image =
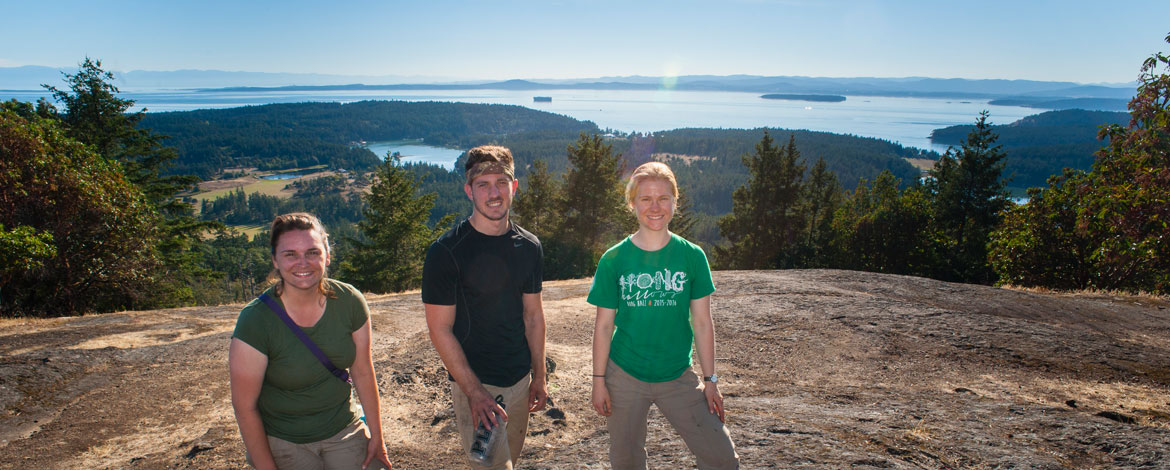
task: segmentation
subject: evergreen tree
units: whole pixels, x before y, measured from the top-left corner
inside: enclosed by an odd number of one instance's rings
[[[719,221],[721,232],[730,245],[716,250],[720,265],[734,269],[767,269],[779,267],[790,267],[793,262],[792,250],[804,228],[804,217],[799,203],[805,168],[799,161],[800,155],[796,148],[794,136],[790,136],[788,145],[782,148],[775,145],[766,131],[754,155],[745,155],[741,158],[750,173],[747,183],[734,191],[732,212]]]
[[[997,138],[987,122],[988,112],[984,110],[976,120],[975,127],[969,134],[959,150],[949,149],[930,172],[931,179],[926,183],[934,197],[934,222],[940,234],[940,247],[945,255],[936,277],[946,280],[980,283],[992,283],[996,278],[987,261],[987,247],[991,232],[1001,223],[1003,212],[1010,203],[1005,181],[1002,176],[1006,155],[995,142]]]
[[[349,248],[346,253],[339,253],[338,277],[347,280],[363,291],[382,293],[401,291],[417,287],[421,282],[423,260],[428,247],[455,218],[447,215],[434,229],[426,225],[435,194],[418,195],[413,175],[401,166],[398,158],[390,157],[376,169],[374,181],[366,198],[368,205],[364,211],[365,219],[357,223],[361,236],[348,239]]]
[[[150,201],[165,212],[176,215],[185,213],[185,206],[171,198],[176,192],[187,188],[199,180],[191,176],[159,176],[169,162],[177,157],[175,150],[162,144],[162,136],[137,127],[144,115],[145,109],[132,113],[127,112],[136,102],[118,97],[119,90],[112,82],[115,75],[101,68],[101,62],[87,57],[76,74],[63,74],[69,87],[67,91],[50,85],[43,85],[65,109],[58,115],[72,137],[93,147],[98,154],[121,164],[128,179],[145,193]]]
[[[549,240],[557,230],[557,224],[561,219],[557,210],[561,205],[560,199],[562,195],[558,183],[548,171],[546,163],[542,160],[536,160],[527,174],[522,190],[518,192],[514,201],[511,215],[517,224],[534,234],[542,240]]]
[[[679,188],[679,195],[676,204],[676,208],[670,223],[670,231],[685,239],[694,242],[694,230],[695,226],[698,221],[691,201],[682,188]]]
[[[841,203],[843,195],[841,186],[833,172],[828,170],[824,159],[818,159],[810,173],[802,192],[802,211],[806,217],[806,224],[797,253],[798,267],[829,267],[834,256],[831,252],[833,233],[832,225],[834,213]]]
[[[66,91],[50,85],[43,85],[64,108],[64,112],[54,113],[61,121],[70,136],[90,146],[102,157],[120,165],[127,179],[141,190],[147,201],[162,217],[159,223],[158,255],[162,263],[162,272],[153,273],[157,283],[150,291],[153,296],[152,306],[169,307],[189,304],[197,300],[189,286],[215,275],[202,267],[197,247],[202,233],[219,226],[216,222],[200,221],[193,217],[191,207],[174,195],[199,181],[193,176],[159,176],[166,165],[177,156],[175,150],[162,144],[162,136],[137,127],[145,112],[127,113],[135,101],[118,97],[119,90],[111,83],[114,78],[112,73],[102,70],[100,61],[86,58],[76,74],[63,74],[69,86]]]
[[[258,296],[266,285],[268,275],[272,270],[272,257],[267,231],[262,232],[251,238],[232,229],[225,228],[214,231],[214,237],[200,246],[206,266],[215,272],[223,273],[223,277],[205,287],[210,292],[205,295],[222,303],[237,302],[245,302]],[[338,233],[330,228],[331,239],[338,237]]]
[[[918,186],[903,191],[899,190],[900,181],[891,172],[882,172],[871,184],[864,179],[860,180],[857,188],[841,204],[831,222],[835,238],[833,250],[839,257],[834,264],[839,267],[867,271],[899,274],[924,275],[932,269],[934,259],[931,252],[933,232],[930,227],[931,209],[929,196]]]
[[[567,151],[570,167],[563,177],[562,192],[558,214],[563,221],[550,243],[545,243],[546,266],[554,266],[553,276],[578,277],[588,275],[595,267],[601,252],[625,233],[632,232],[635,222],[626,208],[621,177],[624,169],[619,156],[613,154],[611,146],[603,143],[599,135],[588,136],[582,133],[575,144],[569,146]]]

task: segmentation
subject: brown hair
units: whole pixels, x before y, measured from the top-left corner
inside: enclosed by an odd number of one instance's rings
[[[297,212],[277,216],[273,221],[270,228],[270,242],[271,254],[275,259],[278,242],[283,234],[295,230],[306,230],[316,232],[320,235],[325,246],[326,256],[329,256],[330,248],[328,233],[320,220],[314,215],[303,212]],[[278,270],[274,269],[268,276],[269,285],[275,285],[275,292],[278,297],[283,293],[283,281]],[[318,289],[321,294],[334,299],[336,294],[326,280],[328,275],[327,270],[322,273],[321,281]]]
[[[674,175],[669,166],[663,163],[655,161],[651,161],[643,164],[636,168],[631,175],[626,187],[625,196],[628,207],[632,210],[638,186],[643,180],[652,179],[657,179],[665,181],[670,184],[673,195],[676,201],[678,197],[678,186]]]
[[[514,160],[512,154],[508,148],[495,145],[484,145],[468,150],[465,165],[466,183],[470,184],[475,178],[483,174],[497,173],[505,174],[514,180]]]

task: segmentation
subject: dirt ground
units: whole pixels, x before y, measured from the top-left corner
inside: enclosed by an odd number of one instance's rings
[[[1103,295],[1045,294],[941,282],[919,278],[830,270],[717,272],[713,303],[718,341],[718,364],[732,434],[744,468],[1047,469],[1072,468],[1170,468],[1170,304],[1160,299]],[[0,468],[244,468],[244,453],[229,403],[227,347],[239,304],[51,319],[0,319]],[[388,447],[395,469],[465,468],[456,441],[445,372],[427,337],[418,292],[368,297],[373,311],[375,356]],[[548,354],[558,364],[549,382],[556,409],[533,415],[520,469],[608,469],[605,423],[589,407],[590,342],[594,310],[584,302],[590,280],[546,282],[544,301],[548,327]],[[661,416],[652,411],[647,446],[653,469],[695,468],[693,459]]]

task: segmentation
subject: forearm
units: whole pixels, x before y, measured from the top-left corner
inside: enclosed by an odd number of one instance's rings
[[[543,314],[538,315],[534,315],[532,319],[526,318],[525,323],[525,334],[530,352],[531,356],[531,366],[534,379],[545,380],[547,372],[546,363],[546,354],[545,350],[546,342],[546,329]]]
[[[258,410],[254,404],[250,407],[245,405],[233,404],[237,421],[243,442],[255,468],[259,470],[277,468],[267,440],[267,436]]]
[[[709,376],[715,373],[715,337],[713,319],[710,306],[710,296],[691,301],[692,327],[694,334],[695,346],[703,376]]]
[[[696,352],[698,356],[701,370],[704,376],[709,376],[715,373],[715,341],[714,330],[712,322],[708,320],[705,327],[698,325],[694,328]]]
[[[431,330],[430,337],[448,372],[467,396],[471,396],[478,391],[483,389],[481,382],[472,370],[458,341],[450,330]]]
[[[358,361],[351,369],[351,374],[356,392],[363,409],[367,426],[370,431],[372,439],[382,438],[382,430],[380,412],[380,395],[372,362]]]
[[[594,379],[603,379],[606,373],[611,349],[612,338],[615,327],[613,321],[612,315],[607,315],[607,312],[599,310],[598,316],[595,322],[593,341],[593,361],[592,374]]]

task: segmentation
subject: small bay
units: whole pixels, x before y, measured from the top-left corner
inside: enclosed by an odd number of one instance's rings
[[[415,162],[432,164],[440,166],[449,170],[454,169],[455,160],[462,154],[464,150],[431,146],[423,144],[421,140],[398,140],[400,141],[366,142],[365,147],[383,159],[396,152],[400,155],[401,160],[405,162]]]

